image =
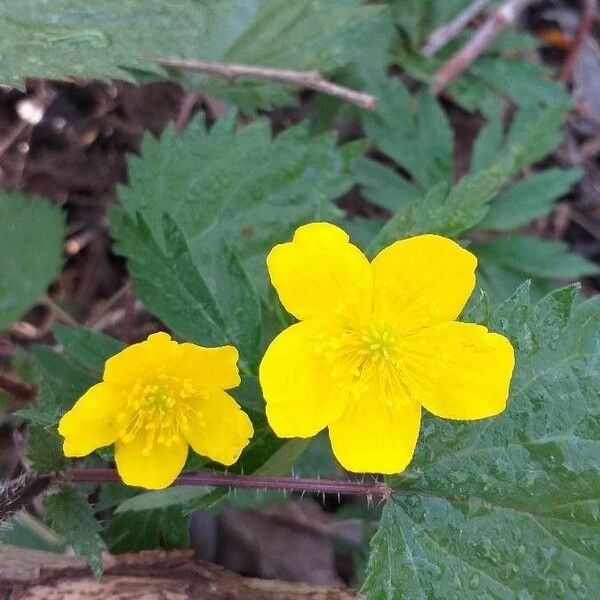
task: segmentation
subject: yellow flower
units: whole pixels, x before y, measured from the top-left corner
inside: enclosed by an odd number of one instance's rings
[[[117,470],[125,484],[153,489],[164,488],[173,482],[184,466],[190,445],[194,451],[222,464],[230,465],[235,462],[253,434],[251,421],[232,397],[224,391],[239,385],[240,379],[237,367],[238,351],[232,346],[206,348],[189,343],[178,344],[167,333],[151,334],[146,341],[132,345],[106,361],[102,382],[91,387],[60,420],[59,432],[64,438],[63,450],[67,457],[79,457],[87,455],[96,449],[114,443]]]
[[[435,235],[422,235],[394,243],[379,253],[371,263],[340,228],[326,223],[314,223],[298,228],[292,242],[275,246],[266,259],[271,280],[286,310],[301,320],[278,335],[268,347],[259,371],[269,424],[279,437],[311,437],[328,426],[333,452],[345,469],[357,472],[397,473],[405,469],[413,455],[420,426],[421,406],[440,417],[455,419],[477,419],[498,414],[505,408],[514,361],[513,347],[504,336],[490,332],[483,326],[455,321],[474,288],[476,258],[451,240]]]

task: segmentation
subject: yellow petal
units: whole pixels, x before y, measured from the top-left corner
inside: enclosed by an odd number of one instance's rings
[[[508,339],[499,334],[490,332],[483,326],[466,323],[452,322],[438,325],[421,331],[403,341],[405,364],[404,368],[411,373],[413,395],[418,398],[425,408],[437,416],[453,419],[477,419],[495,415],[503,411],[507,401],[511,376],[514,366],[514,351]]]
[[[200,387],[211,387],[223,389],[229,389],[240,385],[240,378],[237,366],[238,352],[234,346],[227,346],[211,348],[204,347],[189,343],[180,344],[181,355],[178,363],[174,368],[174,374],[184,378],[189,378]]]
[[[182,470],[187,457],[188,445],[187,441],[181,437],[169,446],[162,444],[154,444],[150,450],[144,454],[147,444],[145,432],[141,432],[126,444],[120,439],[115,442],[115,460],[118,473],[125,484],[150,489],[161,489],[170,485]]]
[[[131,345],[107,360],[105,364],[104,381],[116,384],[133,382],[138,378],[142,378],[153,372],[159,367],[164,367],[167,372],[179,359],[181,355],[180,344],[172,340],[166,332],[158,332],[149,336],[145,341]]]
[[[368,311],[370,307],[371,285],[371,270],[367,259],[357,247],[349,243],[349,237],[342,229],[327,223],[311,223],[297,229],[292,242],[276,245],[267,256],[267,264],[271,280],[286,310],[301,320],[334,312],[347,313],[353,318],[357,312]]]
[[[341,418],[329,427],[329,434],[334,455],[343,467],[350,471],[390,474],[402,472],[411,461],[419,434],[421,408],[417,402],[410,402],[390,408],[374,388],[373,391],[353,402],[344,413]]]
[[[270,426],[279,437],[311,437],[341,416],[346,404],[347,394],[336,384],[332,374],[332,365],[328,363],[320,349],[323,342],[322,337],[328,333],[331,326],[326,319],[312,319],[291,326],[278,335],[267,349],[259,369],[259,378],[266,404],[266,413]]]
[[[87,455],[96,449],[113,443],[118,436],[119,426],[117,422],[117,415],[122,407],[122,403],[119,392],[106,383],[99,383],[90,388],[60,420],[58,431],[64,437],[63,450],[67,457],[78,457]]]
[[[207,398],[196,400],[192,407],[193,411],[185,412],[189,416],[188,429],[185,433],[187,439],[194,451],[213,460],[226,465],[234,464],[244,448],[248,443],[253,434],[253,427],[249,418],[232,397],[224,391],[218,390],[212,390]]]
[[[372,262],[373,276],[374,314],[387,323],[393,322],[401,332],[414,331],[426,326],[453,320],[458,316],[473,290],[475,282],[476,257],[449,239],[435,235],[421,235],[394,243],[379,253]]]

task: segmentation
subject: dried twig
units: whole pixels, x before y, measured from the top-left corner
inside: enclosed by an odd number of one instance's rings
[[[425,56],[430,57],[437,53],[438,51],[465,29],[472,19],[478,15],[490,0],[474,0],[471,4],[456,16],[453,20],[434,31],[427,42],[420,51]]]
[[[558,79],[565,82],[570,80],[572,71],[576,60],[582,45],[586,38],[591,32],[598,9],[597,0],[579,0],[582,8],[579,24],[569,48],[566,58],[558,74]]]
[[[229,64],[174,58],[156,58],[156,62],[165,67],[182,69],[221,77],[229,81],[233,81],[239,78],[254,78],[289,84],[309,89],[342,99],[367,110],[372,110],[377,102],[377,98],[369,94],[353,90],[333,83],[326,79],[317,71],[304,72],[251,65]]]
[[[465,46],[455,53],[449,61],[434,74],[432,85],[432,92],[437,95],[444,89],[471,64],[472,64],[501,31],[514,22],[519,14],[530,4],[536,0],[507,0],[490,14],[484,23]]]

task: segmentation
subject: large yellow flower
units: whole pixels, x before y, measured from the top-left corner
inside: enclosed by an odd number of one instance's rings
[[[440,417],[455,419],[477,419],[497,414],[505,408],[514,361],[513,347],[504,336],[490,332],[483,326],[455,321],[474,288],[476,258],[451,240],[435,235],[422,235],[394,243],[379,253],[371,263],[340,228],[326,223],[314,223],[298,228],[292,242],[275,246],[266,259],[270,277],[284,307],[300,321],[278,334],[267,350],[259,369],[269,423],[279,437],[311,437],[327,426],[334,454],[346,469],[358,472],[398,473],[406,467],[413,456],[420,426],[421,406]]]
[[[173,482],[184,466],[188,452],[188,444],[198,453],[225,465],[233,465],[253,434],[251,421],[232,397],[224,391],[240,384],[237,366],[238,352],[233,346],[207,348],[188,343],[177,344],[165,332],[149,335],[146,341],[131,346],[107,360],[102,382],[90,388],[62,418],[59,425],[59,432],[64,438],[63,450],[67,457],[85,456],[98,448],[114,443],[117,470],[126,484],[153,489],[164,488]]]

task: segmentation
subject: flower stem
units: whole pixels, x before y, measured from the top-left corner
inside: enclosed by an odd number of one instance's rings
[[[297,478],[293,477],[268,477],[230,473],[218,473],[204,472],[202,473],[184,473],[175,480],[174,485],[191,485],[215,487],[254,489],[268,489],[293,492],[366,496],[370,499],[389,499],[391,495],[391,488],[384,482],[379,481],[365,482],[342,480]],[[110,482],[120,481],[117,471],[113,469],[101,468],[91,469],[79,468],[74,468],[66,471],[65,475],[67,479],[72,481],[105,483]]]

